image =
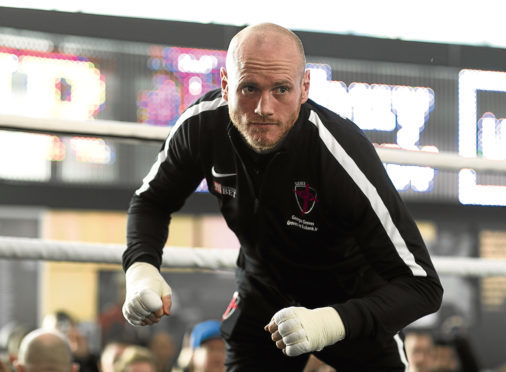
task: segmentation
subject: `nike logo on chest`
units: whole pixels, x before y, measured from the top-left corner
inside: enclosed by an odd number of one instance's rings
[[[213,165],[211,172],[212,172],[212,176],[216,178],[220,178],[236,176],[236,173],[221,173],[216,171],[214,166]]]

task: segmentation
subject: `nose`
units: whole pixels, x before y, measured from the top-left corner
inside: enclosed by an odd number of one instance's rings
[[[273,115],[274,111],[273,106],[273,99],[275,99],[271,96],[269,92],[263,92],[259,98],[255,109],[255,114],[256,114],[265,118],[266,117]]]

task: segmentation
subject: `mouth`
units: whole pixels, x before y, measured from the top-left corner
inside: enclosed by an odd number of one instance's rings
[[[273,122],[250,122],[249,125],[256,126],[270,126],[277,125],[277,123]]]

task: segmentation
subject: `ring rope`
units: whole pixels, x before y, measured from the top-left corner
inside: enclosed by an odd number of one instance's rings
[[[110,244],[79,242],[59,241],[41,239],[10,237],[0,237],[0,258],[9,259],[17,259],[94,263],[121,264],[122,256],[125,246],[120,244]],[[234,268],[238,250],[234,249],[219,249],[176,247],[166,247],[163,254],[162,267],[177,268],[196,268],[217,270],[222,269],[229,269]]]
[[[50,134],[65,135],[100,136],[114,138],[154,141],[161,141],[165,139],[170,131],[170,127],[166,127],[108,120],[76,120],[56,118],[31,117],[15,115],[0,115],[0,129]]]
[[[100,263],[121,264],[121,256],[126,246],[119,244],[110,244],[75,242],[13,237],[0,237],[0,259],[17,259],[90,263]],[[187,268],[221,270],[230,270],[235,269],[238,249],[220,249],[177,247],[166,247],[163,254],[162,267],[173,268]],[[475,277],[506,276],[506,259],[489,259],[465,257],[436,257],[432,258],[437,271],[441,275],[468,276]]]
[[[383,162],[396,164],[420,166],[431,167],[437,169],[455,170],[468,169],[473,169],[477,171],[506,173],[506,160],[496,160],[484,158],[474,158],[461,156],[455,153],[445,152],[428,152],[398,149],[375,147],[378,154]]]

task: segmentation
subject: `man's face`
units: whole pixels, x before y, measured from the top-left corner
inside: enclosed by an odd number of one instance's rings
[[[431,370],[433,364],[434,354],[434,348],[431,337],[427,335],[409,335],[406,337],[405,344],[406,352],[413,371],[418,372],[427,372]]]
[[[223,97],[228,102],[229,112],[232,122],[252,148],[258,152],[263,152],[272,148],[280,142],[298,118],[301,104],[307,100],[309,89],[309,71],[303,72],[301,66],[301,59],[293,42],[279,43],[268,42],[259,46],[246,43],[238,48],[238,52],[229,70],[222,69],[221,73]]]

